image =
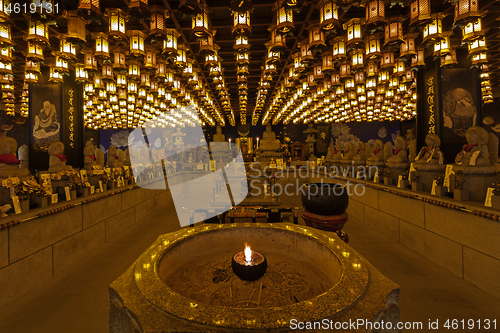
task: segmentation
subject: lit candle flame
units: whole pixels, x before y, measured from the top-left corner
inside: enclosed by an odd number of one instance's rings
[[[245,261],[247,262],[251,262],[252,260],[252,252],[251,248],[247,245],[244,246],[246,246],[244,251],[245,257]]]

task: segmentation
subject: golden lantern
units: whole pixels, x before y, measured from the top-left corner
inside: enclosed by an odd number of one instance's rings
[[[10,14],[12,10],[12,5],[9,0],[0,0],[0,22],[5,22],[10,20]]]
[[[132,79],[139,79],[140,77],[140,65],[137,61],[133,61],[129,63],[128,70],[128,77]]]
[[[109,36],[118,39],[125,38],[126,30],[125,24],[128,19],[128,14],[122,10],[118,8],[107,8],[104,15],[108,18]]]
[[[166,31],[166,18],[169,17],[169,12],[162,7],[158,6],[151,6],[150,9],[151,10],[150,29],[149,35],[157,36],[161,36],[165,35]]]
[[[352,51],[351,55],[352,59],[352,68],[353,70],[357,70],[364,67],[364,53],[363,49],[357,49],[359,50]]]
[[[234,43],[233,47],[234,49],[240,51],[245,51],[249,49],[251,45],[250,45],[248,41],[248,37],[245,35],[241,34],[236,37],[235,45]]]
[[[320,27],[319,23],[314,23],[309,26],[308,31],[309,29],[308,49],[310,50],[321,49],[326,46],[325,41],[324,34]]]
[[[476,65],[486,63],[488,62],[487,57],[487,55],[485,51],[481,52],[479,52],[472,55],[471,58],[471,63],[472,65]]]
[[[381,68],[386,68],[395,66],[394,65],[394,52],[392,51],[385,51],[382,56],[381,61]]]
[[[173,56],[177,54],[177,40],[180,35],[175,29],[166,29],[164,41],[163,39],[163,51],[162,49],[163,54],[167,55],[171,55]]]
[[[418,36],[418,33],[410,33],[403,35],[403,43],[401,43],[400,48],[400,54],[403,58],[403,56],[414,55],[416,54],[416,47],[415,40]]]
[[[412,0],[410,6],[410,24],[420,23],[420,22],[428,20],[431,16],[431,1],[429,0]]]
[[[75,59],[76,57],[76,49],[74,44],[67,40],[66,36],[62,37],[60,37],[60,44],[59,55],[64,58],[67,59]]]
[[[94,73],[93,78],[93,85],[95,89],[99,90],[104,88],[103,83],[101,79],[101,75],[98,73]]]
[[[306,39],[299,42],[299,45],[301,53],[301,61],[304,63],[308,63],[314,59],[314,57],[311,50],[309,49],[308,40],[307,41]]]
[[[36,73],[25,71],[24,80],[25,83],[37,83],[39,78],[38,74]]]
[[[165,73],[165,80],[164,82],[166,87],[171,87],[173,85],[174,81],[174,73],[172,69],[167,69]]]
[[[113,66],[109,63],[107,63],[102,65],[102,74],[101,79],[105,81],[110,80],[114,80]]]
[[[267,60],[266,62],[273,64],[274,64],[280,61],[280,53],[279,51],[275,51],[271,50],[270,46],[268,46]]]
[[[166,74],[166,63],[163,59],[159,59],[157,63],[156,68],[155,77],[158,78],[165,78]]]
[[[366,15],[365,19],[366,21],[365,25],[366,24],[376,23],[380,21],[385,21],[385,0],[364,0],[362,5],[366,7]]]
[[[321,0],[318,5],[320,12],[320,28],[326,31],[330,30],[339,25],[338,14],[338,10],[337,6],[333,0]]]
[[[141,73],[140,82],[140,88],[145,88],[149,89],[151,86],[150,75],[147,73]]]
[[[453,33],[452,31],[448,31],[443,33],[443,38],[440,40],[435,42],[434,47],[434,56],[443,56],[451,52],[451,44],[450,37]]]
[[[192,17],[192,34],[199,38],[203,38],[207,36],[210,32],[210,22],[209,15],[211,12],[210,8],[205,4],[200,4],[201,12],[196,15]]]
[[[417,67],[425,67],[425,48],[421,47],[418,47],[417,49],[417,53],[412,59],[411,66],[416,68]]]
[[[455,2],[454,19],[454,25],[458,21],[468,20],[472,17],[479,17],[483,15],[479,10],[479,0],[459,0]]]
[[[364,23],[364,19],[358,18],[355,18],[351,19],[343,25],[344,30],[347,30],[347,45],[355,44],[364,42],[363,41],[362,36],[362,26]]]
[[[86,83],[84,86],[84,90],[85,94],[92,96],[95,92],[94,86],[93,83]]]
[[[117,48],[113,50],[113,58],[114,56],[113,67],[116,69],[125,69],[127,68],[126,61],[126,55],[125,51],[119,48]]]
[[[53,67],[50,67],[49,78],[49,82],[59,83],[64,82],[64,79],[62,74]]]
[[[457,65],[458,63],[456,56],[456,50],[452,48],[451,52],[441,57],[441,62],[440,67],[448,66]],[[476,64],[474,62],[473,56],[471,59],[472,64]]]
[[[390,73],[388,69],[381,69],[379,72],[378,78],[378,82],[381,83],[385,83],[389,81],[390,77]]]
[[[81,9],[87,10],[88,11],[96,13],[94,14],[100,15],[101,13],[100,14],[99,0],[80,0],[78,8]]]
[[[380,40],[378,35],[372,35],[368,37],[367,37],[365,41],[365,51],[366,56],[368,59],[372,59],[377,58],[381,56],[380,45]]]
[[[346,57],[346,37],[340,36],[342,37],[336,37],[333,41],[332,43],[333,47],[333,59],[336,60],[340,60]]]
[[[318,80],[322,80],[324,77],[323,73],[322,66],[321,64],[318,64],[314,66],[313,71],[313,79],[314,81]]]
[[[106,83],[106,92],[111,95],[113,95],[117,93],[117,87],[115,82],[111,81]]]
[[[393,17],[387,20],[387,24],[385,26],[385,40],[384,45],[392,43],[398,43],[403,41],[403,22],[406,18],[402,16],[396,16],[398,17]]]
[[[34,43],[33,43],[29,41],[26,43],[28,44],[26,58],[32,60],[44,60],[43,49],[42,45]]]
[[[404,59],[398,59],[398,60],[395,67],[394,68],[394,74],[401,76],[406,75],[406,63]]]
[[[44,23],[40,21],[36,20],[30,20],[28,34],[26,38],[26,40],[30,41],[34,43],[45,44],[49,44],[48,33],[48,26]],[[0,25],[0,30],[2,27],[2,25]],[[9,34],[10,32],[10,25],[9,27]]]
[[[120,88],[126,88],[127,84],[127,79],[125,74],[121,73],[119,73],[118,75],[117,73],[116,80],[117,86]]]
[[[67,37],[71,39],[79,40],[85,42],[86,42],[86,22],[83,18],[79,17],[76,11],[67,11]]]
[[[128,97],[137,95],[138,91],[138,86],[136,82],[131,80],[132,81],[129,81],[127,85],[127,89]]]
[[[485,37],[481,37],[483,38],[476,39],[468,44],[468,50],[469,54],[472,54],[485,51],[487,50],[486,44]]]
[[[377,80],[376,77],[372,76],[373,77],[369,77],[366,81],[366,88],[369,89],[376,89],[377,84]]]
[[[346,61],[345,61],[341,63],[340,68],[340,78],[346,78],[351,77],[351,65]]]
[[[236,55],[236,65],[243,64],[249,64],[249,52],[247,51],[245,52],[237,52]]]
[[[280,33],[285,34],[289,33],[290,31],[294,29],[293,16],[293,12],[291,9],[287,9],[283,6],[280,6],[277,11],[277,21],[276,28]]]
[[[109,48],[108,35],[105,33],[95,33],[97,34],[92,34],[92,38],[95,39],[95,56],[97,56],[105,58],[109,57]]]
[[[138,30],[131,30],[126,33],[129,37],[130,49],[130,54],[136,56],[144,56],[145,54],[145,49],[144,40],[146,36],[142,31]]]
[[[67,59],[65,59],[58,54],[55,59],[55,64],[54,69],[55,71],[67,73],[69,70],[69,65]]]
[[[251,12],[248,11],[244,12],[233,12],[233,22],[232,33],[241,34],[250,34],[252,33],[250,23],[250,13]]]
[[[431,14],[431,18],[430,21],[425,25],[422,35],[423,33],[423,38],[422,42],[433,41],[437,40],[442,38],[442,20],[445,16],[445,15],[441,13]]]
[[[366,75],[369,77],[378,75],[378,63],[377,61],[369,60],[366,66]]]
[[[186,66],[187,56],[187,52],[188,48],[184,45],[179,45],[178,47],[176,61],[176,66],[182,68],[185,66]]]
[[[470,22],[464,26],[463,25],[462,32],[462,39],[464,42],[472,40],[482,36],[486,33],[482,29],[482,27],[481,18],[477,18],[477,20]]]
[[[97,61],[94,55],[94,50],[92,49],[85,49],[84,52],[84,61],[85,69],[92,71],[97,71]]]
[[[333,56],[331,51],[327,51],[322,53],[322,71],[326,74],[330,74],[333,70],[334,72],[334,67]]]
[[[75,81],[79,83],[82,82],[88,82],[89,76],[88,78],[88,73],[83,63],[77,63],[79,64],[75,64]]]
[[[156,69],[156,63],[157,51],[155,48],[148,46],[146,48],[144,60],[144,67],[148,69]]]
[[[354,78],[354,83],[357,85],[364,84],[365,82],[365,72],[363,71],[359,71],[355,73]]]
[[[41,62],[38,62],[27,59],[26,61],[25,68],[26,71],[36,73],[41,74],[40,63]]]

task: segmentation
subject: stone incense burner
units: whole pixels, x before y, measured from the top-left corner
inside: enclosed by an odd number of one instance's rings
[[[399,287],[379,272],[355,251],[336,236],[306,227],[286,223],[250,224],[234,224],[202,225],[160,236],[137,260],[127,271],[110,286],[110,333],[137,332],[289,332],[291,321],[306,322],[328,319],[335,321],[348,321],[366,317],[374,321],[399,319],[399,309],[397,302]],[[242,281],[231,271],[231,259],[236,251],[242,250],[245,243],[251,244],[252,248],[266,256],[268,263],[268,269],[262,278],[252,282]],[[293,287],[302,283],[308,287]]]

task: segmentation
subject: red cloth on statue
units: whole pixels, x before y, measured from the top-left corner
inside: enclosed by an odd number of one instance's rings
[[[96,156],[94,155],[87,155],[94,161],[96,161]]]
[[[118,157],[115,153],[114,155],[111,155],[116,159],[118,159]]]
[[[479,145],[476,143],[474,144],[469,144],[464,147],[464,151],[467,152],[468,152],[474,147]]]
[[[339,151],[340,150],[336,150],[335,149],[334,154],[337,154]]]
[[[0,154],[0,163],[10,164],[12,165],[16,164],[20,164],[20,160],[15,157],[15,155],[11,154]]]
[[[356,152],[356,154],[358,154],[360,150],[359,148]]]
[[[401,152],[402,148],[396,148],[395,150],[394,148],[394,153],[397,154],[399,153],[400,150]]]
[[[378,153],[380,150],[379,149],[375,149],[374,152],[374,154],[378,154]]]
[[[345,151],[343,152],[346,153],[347,153],[351,150],[347,150]]]
[[[61,154],[56,154],[54,155],[60,159],[60,161],[64,162],[67,161],[67,157],[65,155]]]

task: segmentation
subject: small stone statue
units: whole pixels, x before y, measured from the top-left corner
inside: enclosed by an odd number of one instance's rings
[[[17,150],[17,144],[16,140],[10,137],[4,137],[0,139],[0,177],[4,177],[6,178],[10,176],[12,177],[27,176],[30,170],[23,168],[19,168],[20,161],[15,154]]]
[[[468,129],[466,133],[466,137],[468,144],[464,146],[461,152],[456,156],[455,161],[456,164],[466,166],[485,166],[490,165],[490,161],[488,147],[488,134],[486,130],[481,127],[476,126]]]
[[[9,216],[5,213],[8,211],[13,207],[9,204],[4,204],[6,205],[0,206],[0,217],[6,217]]]
[[[131,166],[131,160],[129,148],[128,147],[125,151],[124,164],[126,166]]]
[[[25,144],[18,148],[18,156],[20,161],[19,168],[25,169],[29,169],[29,149],[28,145]]]
[[[406,147],[406,142],[403,137],[399,136],[395,139],[394,150],[394,155],[388,158],[387,163],[394,164],[407,163],[408,161],[408,153]]]
[[[351,142],[347,142],[344,146],[343,154],[342,159],[342,163],[347,163],[351,164],[353,159],[355,155],[355,151],[353,150],[353,146]]]
[[[220,125],[217,125],[216,128],[216,134],[214,134],[213,138],[213,142],[225,142],[225,136],[226,135],[222,134],[222,129]]]
[[[356,150],[355,155],[353,158],[353,162],[356,164],[364,164],[366,161],[366,149],[365,144],[361,141],[359,141],[356,147]]]
[[[84,149],[84,169],[88,170],[92,170],[96,164],[97,159],[95,155],[95,146],[92,141],[88,141],[87,144]]]
[[[439,150],[440,142],[440,138],[435,134],[428,133],[426,137],[425,142],[427,146],[422,148],[418,154],[415,159],[415,164],[443,164],[443,153]]]
[[[280,150],[280,142],[276,137],[275,133],[272,130],[271,124],[267,122],[265,132],[263,133],[263,137],[259,144],[259,150],[264,151],[275,151],[275,152]]]
[[[114,145],[110,145],[107,152],[107,164],[109,168],[114,168],[119,167],[118,164],[119,164],[118,160],[119,158],[117,154],[117,150],[115,146]]]
[[[61,141],[55,141],[50,144],[48,151],[50,156],[49,161],[49,167],[48,172],[59,172],[68,170],[72,170],[71,166],[66,165],[67,161],[67,157],[63,154],[65,146]]]
[[[384,145],[382,140],[378,139],[375,142],[373,152],[372,152],[370,157],[366,160],[369,165],[377,165],[382,162],[383,163],[385,163],[384,152]]]
[[[96,149],[96,162],[97,166],[101,168],[101,169],[104,168],[105,161],[104,156],[104,154],[102,150],[100,149]]]
[[[307,135],[307,138],[305,142],[308,144],[308,148],[309,158],[313,160],[315,159],[314,152],[314,145],[317,140],[316,140],[315,136],[318,132],[318,130],[314,129],[312,123],[309,123],[308,126],[307,130],[303,131],[303,133]]]
[[[122,149],[117,149],[118,160],[117,163],[117,167],[123,167],[124,163],[124,153]]]

